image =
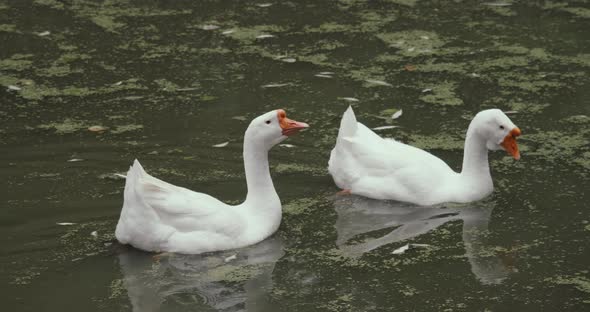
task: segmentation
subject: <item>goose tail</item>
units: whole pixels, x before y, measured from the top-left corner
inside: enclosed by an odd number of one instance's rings
[[[131,230],[134,226],[128,222],[134,219],[138,219],[138,212],[142,210],[143,207],[141,199],[139,195],[136,191],[136,187],[139,183],[142,177],[147,174],[137,159],[135,159],[133,164],[127,172],[124,191],[124,201],[119,221],[116,228],[115,235],[118,241],[124,244],[130,243]]]
[[[356,118],[353,110],[351,106],[350,105],[343,115],[341,122],[338,136],[338,140],[341,140],[342,138],[351,136],[355,134],[357,130],[358,126]]]

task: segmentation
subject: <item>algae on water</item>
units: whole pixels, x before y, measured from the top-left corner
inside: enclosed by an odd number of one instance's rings
[[[463,105],[463,100],[457,96],[455,92],[457,85],[455,82],[447,81],[443,81],[438,84],[433,86],[428,87],[432,89],[431,92],[426,93],[420,97],[420,101],[421,100],[427,103],[438,105],[450,106]]]
[[[47,130],[51,129],[55,130],[55,133],[60,134],[67,134],[72,133],[78,131],[87,127],[87,125],[81,121],[73,119],[67,118],[60,122],[56,122],[40,125],[36,127],[43,129],[47,129]]]

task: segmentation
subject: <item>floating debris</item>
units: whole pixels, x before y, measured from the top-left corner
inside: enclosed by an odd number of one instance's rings
[[[407,250],[417,248],[426,248],[430,246],[429,244],[407,244],[395,250],[391,253],[396,255],[405,253]]]
[[[282,58],[281,61],[288,63],[295,63],[297,60],[294,58]]]
[[[98,176],[99,179],[108,180],[112,180],[116,181],[125,179],[126,177],[125,175],[118,173],[105,173],[107,174],[102,174]]]
[[[42,37],[47,36],[51,34],[50,31],[42,31],[44,32],[37,33],[37,35]]]
[[[235,32],[235,30],[231,29],[229,30],[224,31],[220,34],[227,35],[231,34]]]
[[[279,144],[280,147],[291,148],[295,147],[295,145],[289,144]]]
[[[237,254],[233,254],[235,255],[232,255],[224,259],[224,263],[225,261],[226,263],[233,260],[237,259]]]
[[[326,71],[322,72],[318,73],[318,74],[323,75],[332,75],[336,74],[333,72]]]
[[[84,159],[75,158],[67,160],[67,162],[79,162],[84,161]]]
[[[94,231],[90,233],[90,235],[96,238],[97,236],[98,238],[98,234],[97,231]]]
[[[118,82],[111,84],[114,86],[119,86],[123,84],[123,81],[118,81]]]
[[[471,73],[470,76],[473,77],[480,77],[480,75],[476,73]]]
[[[88,127],[88,130],[92,132],[101,133],[107,130],[108,130],[108,128],[103,126],[97,125],[93,126]]]
[[[424,88],[421,92],[423,93],[430,92],[433,90],[431,88],[427,88],[425,90]]]
[[[122,99],[129,100],[138,100],[144,98],[144,96],[127,96]]]
[[[272,3],[258,3],[260,4],[256,4],[256,6],[263,8],[269,7],[273,5]]]
[[[403,111],[401,108],[400,110],[394,113],[391,117],[391,119],[396,119],[400,117],[403,113]]]
[[[215,147],[219,148],[227,146],[229,143],[229,141],[225,142],[218,144],[213,145],[213,147]]]
[[[246,121],[248,120],[246,116],[234,116],[230,118],[233,119],[242,121]]]
[[[391,86],[393,85],[384,81],[371,79],[366,79],[365,81],[372,84],[383,86]]]
[[[211,24],[205,24],[207,25],[202,25],[200,28],[204,30],[214,30],[220,28],[219,26]]]
[[[263,39],[276,37],[274,35],[268,34],[264,34],[257,36],[256,39]]]
[[[74,225],[77,223],[69,222],[60,222],[55,224],[58,224],[56,225],[65,226],[69,226]]]
[[[326,78],[333,78],[333,76],[329,75],[321,74],[318,74],[314,75],[315,77]]]
[[[7,88],[8,91],[20,91],[22,88],[19,87],[14,85],[9,85]]]
[[[431,39],[427,36],[424,35],[419,37],[422,39],[427,40]]]
[[[505,114],[516,114],[519,112],[515,110],[511,110],[509,111],[504,111]]]
[[[405,65],[404,68],[407,71],[414,71],[418,68],[414,65],[408,64],[409,65]]]
[[[270,83],[272,84],[267,84],[262,86],[262,88],[274,88],[287,86],[292,84],[290,83]]]
[[[126,175],[118,173],[114,173],[113,175],[122,179],[126,179]]]
[[[359,99],[352,97],[339,97],[338,99],[344,100],[350,102],[359,102]]]
[[[400,126],[396,126],[391,125],[387,126],[383,126],[372,128],[372,130],[377,131],[390,129],[397,128]]]

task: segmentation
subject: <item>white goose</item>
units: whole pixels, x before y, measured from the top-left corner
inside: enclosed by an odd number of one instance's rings
[[[357,122],[353,111],[351,107],[343,114],[336,144],[331,153],[328,169],[338,187],[342,188],[344,193],[351,193],[377,199],[390,199],[424,205],[432,205],[445,202],[458,202],[463,203],[482,199],[494,190],[488,162],[488,150],[504,149],[516,159],[520,159],[516,138],[521,132],[503,112],[497,109],[490,109],[479,112],[473,119],[468,128],[465,142],[462,172],[458,173],[454,171],[441,159],[421,149],[389,139],[384,139],[362,124]]]
[[[282,212],[280,200],[276,192],[269,172],[268,153],[271,148],[291,135],[308,126],[307,124],[288,119],[284,110],[280,109],[269,112],[254,119],[245,132],[243,150],[243,155],[248,192],[246,199],[242,204],[234,206],[228,205],[211,196],[167,183],[147,174],[136,159],[127,174],[122,210],[115,234],[118,241],[148,251],[194,254],[242,247],[260,242],[276,231],[280,224]]]

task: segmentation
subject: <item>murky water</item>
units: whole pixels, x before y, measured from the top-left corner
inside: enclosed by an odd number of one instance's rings
[[[404,311],[581,311],[590,308],[590,196],[588,192],[590,168],[590,4],[586,1],[509,1],[505,2],[392,0],[372,1],[84,1],[69,0],[1,1],[0,6],[0,169],[2,208],[0,212],[0,277],[3,308],[8,311],[177,311],[181,310],[262,311],[294,310],[351,311],[387,310]],[[275,147],[270,156],[274,183],[285,207],[281,229],[268,241],[240,250],[196,256],[174,255],[157,258],[114,242],[114,230],[122,203],[123,181],[112,174],[125,172],[135,157],[140,159],[149,173],[172,183],[209,193],[227,202],[237,203],[246,196],[241,154],[242,135],[250,119],[273,108],[285,108],[291,117],[311,124],[313,128],[284,142],[296,147]],[[500,152],[492,154],[491,163],[496,189],[488,199],[467,205],[444,205],[426,208],[354,197],[340,198],[326,168],[341,114],[352,103],[360,121],[371,127],[396,125],[379,133],[426,148],[459,170],[464,135],[470,119],[480,109],[494,107],[518,112],[510,116],[523,131],[519,163]],[[391,252],[408,243],[430,244],[396,256]],[[386,119],[399,108],[404,114],[394,121]],[[88,132],[90,126],[107,127],[106,131]],[[229,141],[225,148],[211,146]]]

